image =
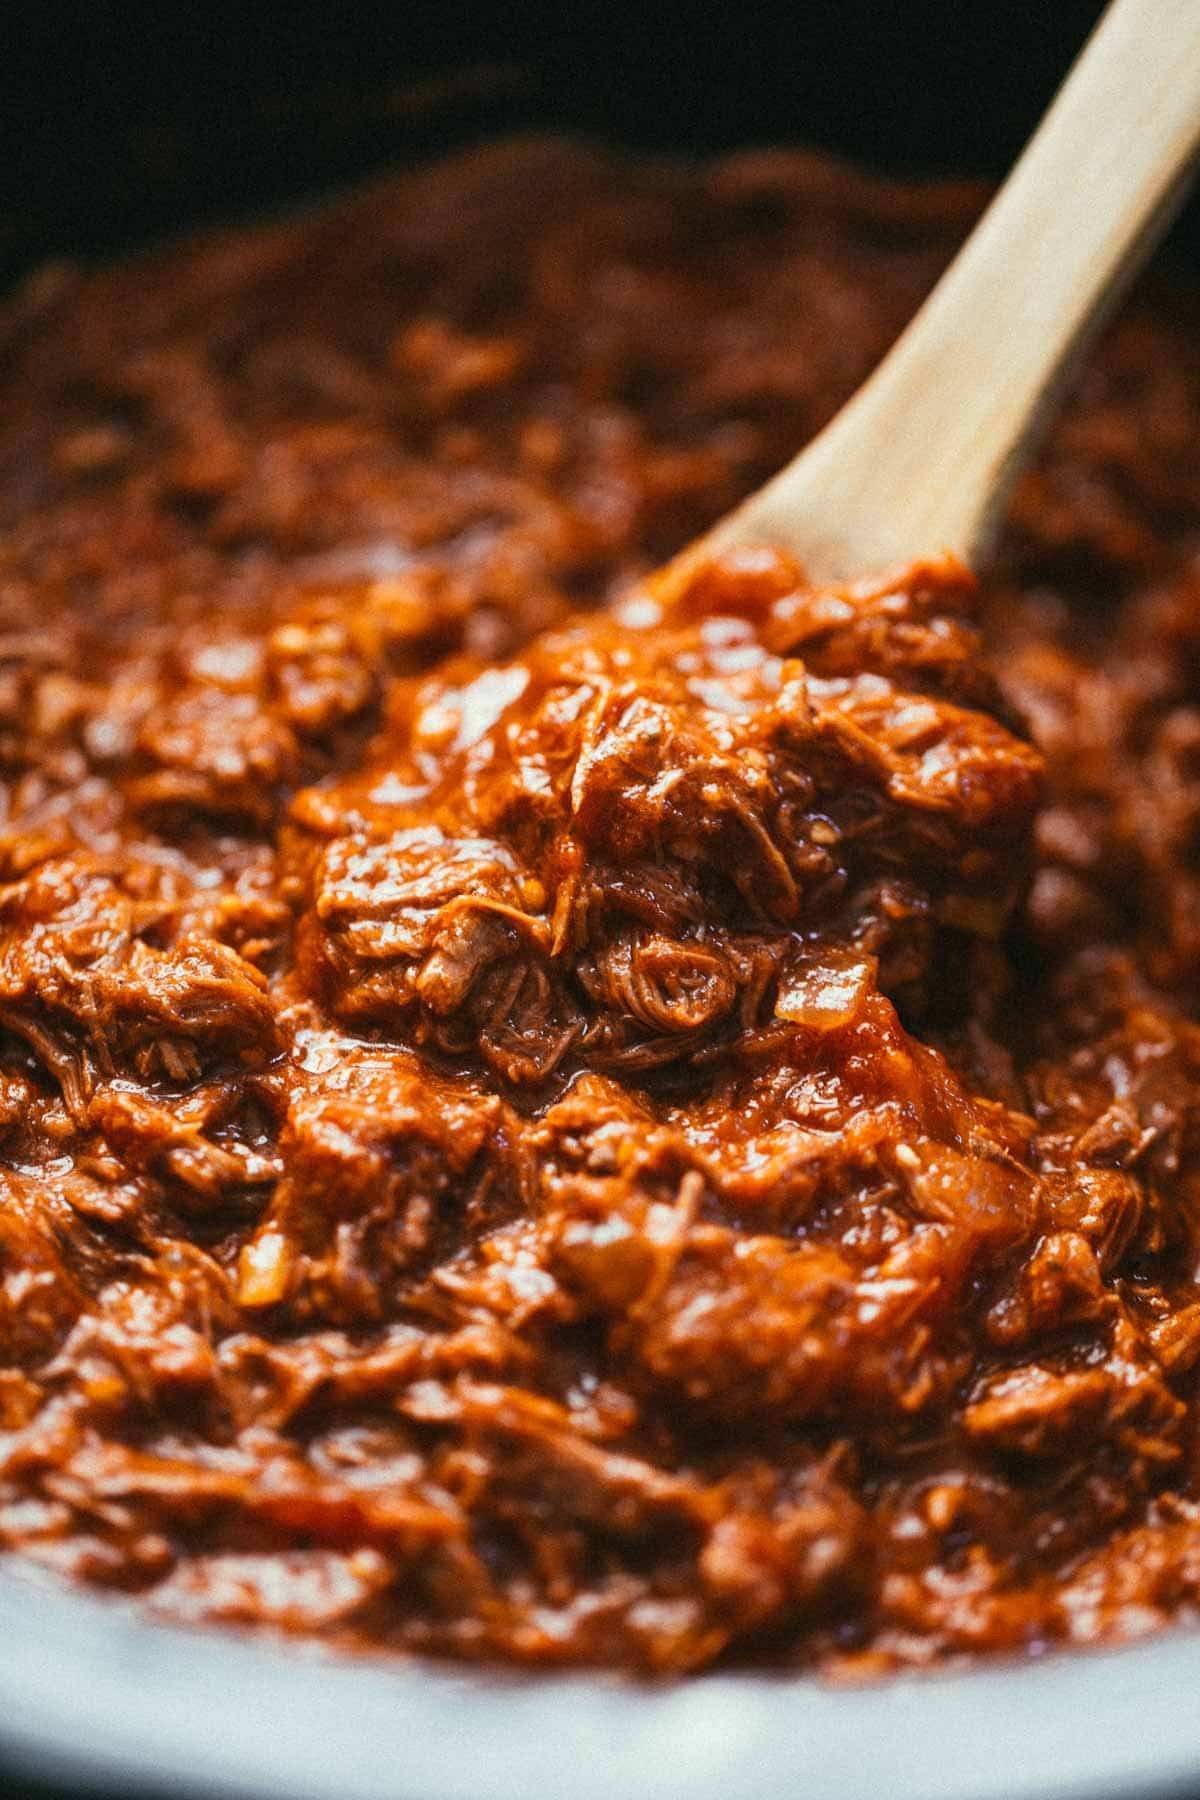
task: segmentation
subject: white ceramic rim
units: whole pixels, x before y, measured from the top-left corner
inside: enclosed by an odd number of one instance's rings
[[[190,1632],[150,1623],[131,1609],[7,1572],[0,1576],[0,1767],[45,1781],[165,1800],[693,1800],[1145,1800],[1200,1792],[1200,1634],[1182,1631],[1117,1652],[1084,1652],[840,1691],[792,1677],[723,1673],[652,1688],[589,1675],[519,1677],[411,1663],[338,1660],[212,1631]]]

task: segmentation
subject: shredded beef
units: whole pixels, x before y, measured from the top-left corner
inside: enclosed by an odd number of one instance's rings
[[[0,1543],[62,1575],[133,1596],[156,1615],[464,1657],[679,1672],[733,1659],[860,1674],[982,1651],[1126,1638],[1200,1611],[1200,1280],[1200,314],[1194,294],[1148,287],[1111,329],[1015,502],[987,585],[944,558],[830,589],[767,550],[708,565],[669,591],[653,570],[800,447],[866,375],[936,278],[984,198],[973,187],[888,185],[791,152],[682,167],[539,140],[480,150],[380,184],[293,222],[195,239],[100,273],[43,273],[0,319]]]

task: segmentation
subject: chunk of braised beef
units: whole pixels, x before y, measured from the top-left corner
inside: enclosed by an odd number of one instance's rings
[[[26,880],[0,889],[0,1018],[23,1041],[60,1086],[72,1112],[81,1112],[96,1073],[127,1071],[149,1081],[192,1082],[206,1065],[266,1062],[282,1042],[275,1007],[262,972],[227,945],[200,932],[171,933],[171,923],[181,909],[169,893],[157,892],[153,869],[142,869],[125,889],[100,862],[81,858],[46,863]]]
[[[261,1224],[241,1252],[238,1292],[242,1305],[254,1309],[288,1303],[292,1317],[346,1322],[379,1320],[387,1315],[402,1278],[427,1265],[435,1249],[470,1225],[477,1229],[512,1205],[503,1147],[504,1107],[499,1099],[441,1084],[435,1093],[431,1077],[410,1054],[344,1049],[323,1076],[295,1085],[278,1143],[282,1175]]]
[[[372,765],[339,794],[325,787],[293,807],[300,826],[323,834],[326,819],[353,816],[358,830],[325,844],[311,879],[315,922],[306,939],[336,1011],[468,1055],[474,1047],[507,1079],[542,1080],[569,1054],[595,1066],[641,1071],[701,1056],[762,1021],[793,931],[822,942],[860,941],[884,962],[893,929],[909,944],[905,989],[925,987],[948,933],[996,935],[1010,910],[1038,784],[1037,757],[992,717],[905,686],[909,672],[820,675],[775,653],[734,572],[705,576],[642,624],[597,620],[545,640],[507,668],[455,668],[398,691]],[[960,574],[929,575],[910,635],[933,629],[936,579],[957,599]],[[775,612],[785,611],[798,576],[772,564]],[[826,595],[827,606],[854,615],[857,595]],[[910,914],[928,923],[923,938],[906,930]]]

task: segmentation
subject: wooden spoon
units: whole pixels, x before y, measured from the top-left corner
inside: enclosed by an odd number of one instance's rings
[[[1035,442],[1083,348],[1160,236],[1180,199],[1200,143],[1200,0],[1114,0],[1013,171],[950,268],[875,373],[803,453],[668,568],[667,585],[709,556],[741,547],[773,545],[790,550],[814,579],[845,579],[949,550],[974,566],[985,552],[1015,476]]]

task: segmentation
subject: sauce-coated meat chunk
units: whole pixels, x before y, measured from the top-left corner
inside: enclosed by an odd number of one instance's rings
[[[710,569],[667,605],[644,596],[614,615],[541,636],[521,659],[500,666],[461,663],[394,689],[385,730],[351,781],[299,795],[292,816],[322,846],[309,856],[312,914],[300,925],[304,975],[337,1016],[489,1065],[503,1082],[542,1082],[567,1058],[628,1073],[699,1067],[769,1020],[831,1028],[859,1007],[876,980],[915,1007],[928,1000],[937,969],[975,935],[993,939],[1005,923],[1022,880],[1040,772],[1038,755],[986,711],[950,700],[937,658],[820,675],[795,653],[802,594],[813,612],[869,612],[880,604],[877,590],[810,596],[796,570],[758,555],[724,572]],[[963,580],[953,571],[921,570],[888,596],[893,632],[962,635]]]

